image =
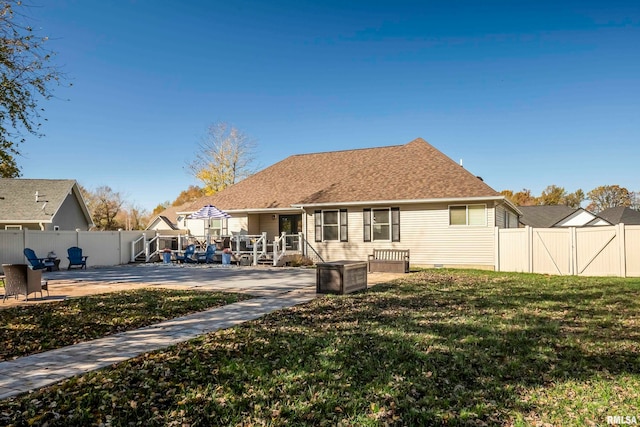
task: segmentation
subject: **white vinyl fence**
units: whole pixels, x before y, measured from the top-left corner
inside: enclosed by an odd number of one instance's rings
[[[46,257],[49,252],[53,251],[61,261],[60,268],[68,268],[67,248],[75,246],[82,248],[83,254],[88,256],[87,267],[120,265],[128,263],[131,258],[131,242],[137,239],[144,234],[150,239],[156,235],[156,231],[74,231],[0,230],[0,264],[28,263],[22,251],[27,247],[33,249],[38,257]]]
[[[554,228],[537,228],[499,229],[496,234],[496,270],[501,271],[524,272],[560,275],[640,277],[640,226],[627,226],[620,224],[614,226]]]

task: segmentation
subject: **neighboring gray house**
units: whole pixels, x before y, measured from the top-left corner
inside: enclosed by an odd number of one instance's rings
[[[606,220],[612,224],[618,224],[622,223],[626,225],[640,225],[640,212],[631,208],[627,207],[620,206],[606,209],[598,213],[598,216]]]
[[[24,229],[48,231],[59,230],[88,230],[93,224],[90,214],[76,181],[60,179],[32,179],[0,178],[0,230],[19,230]]]
[[[204,205],[212,204],[233,216],[212,228],[220,227],[221,232],[255,235],[266,232],[270,242],[281,233],[291,234],[302,233],[311,248],[326,261],[343,260],[364,260],[376,249],[409,249],[412,266],[444,266],[495,268],[495,228],[518,227],[519,209],[480,179],[419,137],[407,144],[382,147],[293,155],[211,196],[203,197],[194,202],[185,212],[195,212]],[[208,235],[219,233],[215,228]]]
[[[612,225],[607,220],[582,208],[574,208],[564,205],[537,205],[533,206],[518,206],[522,214],[519,219],[522,226],[529,226],[535,228],[574,227],[595,226]]]
[[[178,206],[171,206],[152,218],[145,230],[165,231],[170,230],[186,230],[187,228],[185,222],[187,214],[182,212],[187,209],[191,202]]]

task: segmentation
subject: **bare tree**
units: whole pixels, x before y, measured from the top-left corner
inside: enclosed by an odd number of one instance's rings
[[[199,145],[199,150],[194,161],[188,164],[189,169],[196,178],[203,182],[205,193],[210,195],[238,182],[256,172],[252,167],[257,143],[235,127],[223,122],[219,122],[211,125],[208,129],[205,137]]]
[[[150,219],[150,216],[147,210],[134,203],[125,203],[123,208],[118,213],[114,222],[126,230],[144,230]]]
[[[124,228],[125,224],[120,223],[117,219],[119,213],[125,202],[119,193],[113,191],[109,186],[101,186],[92,192],[84,189],[83,197],[84,196],[93,219],[95,226],[98,230],[116,230],[119,228]]]
[[[640,211],[640,192],[631,192],[630,195],[630,207],[633,209]]]
[[[62,76],[58,69],[48,64],[53,54],[43,47],[48,37],[40,37],[35,34],[33,28],[20,22],[25,19],[18,9],[26,7],[22,1],[14,0],[0,0],[0,177],[7,177],[11,178],[20,176],[20,170],[15,159],[20,153],[18,145],[25,141],[25,134],[40,136],[39,129],[42,109],[37,108],[40,100],[52,98],[51,84],[59,84]]]

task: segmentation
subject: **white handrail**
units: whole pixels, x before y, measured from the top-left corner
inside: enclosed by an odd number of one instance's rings
[[[157,243],[159,241],[159,237],[157,234],[156,236],[145,243],[145,261],[148,263],[152,256],[159,253],[159,246]],[[152,252],[150,252],[151,245],[155,242],[156,242],[156,246],[155,250]]]
[[[285,255],[286,251],[286,244],[281,243],[285,241],[286,233],[282,232],[280,236],[273,241],[273,266],[277,266],[280,259]],[[280,247],[282,244],[282,251],[280,251]]]
[[[258,259],[259,255],[258,252],[258,248],[261,244],[260,256],[266,255],[267,251],[266,252],[267,238],[267,233],[263,232],[261,236],[253,243],[253,264],[255,267],[258,263]]]
[[[143,233],[139,238],[131,242],[131,255],[130,262],[135,262],[135,259],[140,255],[146,251],[146,244],[143,244],[141,250],[138,252],[136,252],[136,246],[138,246],[140,241],[144,241],[145,240],[145,236]]]

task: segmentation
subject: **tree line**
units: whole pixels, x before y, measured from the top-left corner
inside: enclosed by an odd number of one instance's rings
[[[122,194],[105,185],[92,190],[79,186],[97,230],[115,230],[119,229],[130,230],[145,229],[149,222],[159,213],[172,206],[180,206],[196,200],[201,197],[214,194],[254,173],[253,163],[256,143],[241,131],[228,123],[218,122],[209,126],[199,146],[194,160],[186,165],[187,170],[197,179],[202,182],[202,187],[193,184],[181,192],[175,200],[162,202],[151,213],[133,203],[128,202]]]
[[[516,192],[509,190],[504,190],[500,193],[513,203],[518,206],[551,205],[565,205],[574,208],[582,207],[583,203],[589,201],[585,209],[596,214],[606,209],[620,206],[629,207],[633,209],[640,210],[640,192],[634,192],[618,185],[605,185],[594,188],[586,194],[580,189],[570,193],[563,188],[555,185],[549,185],[543,190],[539,196],[532,195],[530,190],[526,189]]]

